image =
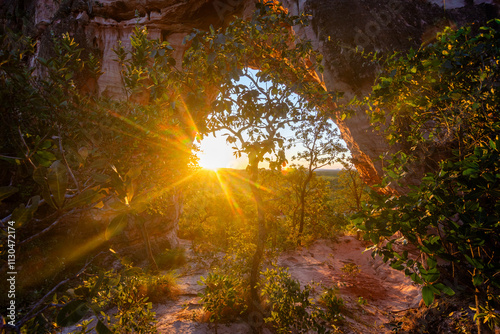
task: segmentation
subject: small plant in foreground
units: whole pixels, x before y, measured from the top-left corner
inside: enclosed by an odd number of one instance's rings
[[[346,274],[344,275],[349,276],[353,278],[356,278],[358,274],[359,274],[361,270],[359,266],[353,263],[347,263],[340,269]]]
[[[357,301],[358,305],[363,306],[368,304],[368,301],[364,298],[361,296],[359,296]]]
[[[344,301],[338,294],[338,288],[326,288],[321,295],[319,302],[324,306],[326,310],[325,315],[325,320],[332,321],[332,320],[343,319],[341,312],[344,307]]]
[[[169,272],[162,275],[147,275],[143,276],[138,279],[138,287],[140,292],[145,296],[152,302],[155,303],[162,302],[169,299],[175,299],[179,291],[177,284],[177,278],[174,272]]]
[[[151,278],[139,268],[130,267],[119,273],[111,271],[102,272],[98,275],[92,276],[80,286],[74,289],[69,289],[67,293],[61,300],[66,302],[56,317],[57,327],[65,327],[77,324],[80,329],[74,333],[86,333],[92,330],[99,334],[118,333],[156,333],[156,324],[155,314],[152,310],[152,304],[144,292],[144,282]],[[91,310],[97,319],[97,323],[94,327],[92,321],[82,319],[90,316]],[[112,308],[112,314],[105,311]]]
[[[277,333],[306,333],[312,330],[317,333],[327,333],[329,332],[322,320],[324,316],[323,312],[317,308],[309,297],[312,291],[312,287],[308,284],[302,290],[299,282],[293,279],[287,269],[281,268],[275,269],[268,269],[263,273],[265,278],[264,285],[262,288],[262,293],[266,298],[270,308],[270,315],[264,321],[272,324]]]
[[[204,310],[210,314],[209,321],[215,324],[215,333],[217,333],[217,325],[222,322],[232,320],[246,311],[246,306],[242,286],[242,282],[240,278],[230,275],[225,275],[214,273],[209,273],[205,279],[202,275],[201,281],[197,281],[199,285],[205,285],[205,289],[202,293],[198,293],[203,305]]]

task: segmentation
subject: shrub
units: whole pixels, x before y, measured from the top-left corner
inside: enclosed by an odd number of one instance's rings
[[[277,333],[306,333],[311,330],[313,330],[318,333],[327,333],[329,331],[321,320],[323,313],[317,308],[309,297],[313,289],[311,285],[306,285],[302,290],[299,282],[293,279],[287,269],[279,268],[277,269],[268,269],[264,272],[265,280],[262,289],[262,293],[266,298],[270,308],[270,314],[264,321],[272,324]]]
[[[373,252],[379,255],[394,268],[403,271],[422,287],[422,296],[426,305],[432,305],[435,295],[446,294],[452,296],[456,288],[442,279],[438,259],[446,260],[452,265],[455,279],[466,278],[468,282],[460,283],[474,292],[476,316],[478,331],[485,330],[483,320],[492,328],[500,319],[491,301],[500,295],[500,257],[498,251],[500,244],[500,191],[500,138],[500,123],[498,83],[500,79],[500,20],[494,19],[483,27],[463,27],[455,31],[449,28],[439,35],[434,43],[416,50],[411,50],[406,56],[394,55],[388,59],[384,73],[378,80],[370,98],[371,117],[378,127],[384,126],[388,143],[401,150],[393,154],[385,152],[386,178],[382,184],[406,185],[427,170],[432,172],[425,175],[414,186],[401,189],[397,197],[373,193],[370,200],[355,218],[359,228],[365,232],[364,239],[374,242]],[[415,261],[407,252],[395,249],[396,239],[391,237],[398,232],[422,252],[426,261]]]
[[[177,278],[174,272],[170,272],[162,275],[145,275],[138,278],[137,286],[142,295],[148,298],[152,302],[157,303],[162,302],[169,299],[174,299],[177,295],[179,291],[177,284]]]
[[[341,312],[344,307],[344,301],[338,294],[338,289],[334,288],[326,288],[321,295],[319,302],[325,307],[326,311],[325,316],[325,320],[331,321],[343,318]]]
[[[206,286],[203,292],[199,294],[203,303],[204,310],[209,313],[209,321],[215,323],[215,332],[217,332],[217,324],[223,322],[229,321],[234,319],[246,311],[246,307],[241,279],[232,275],[224,275],[210,272],[206,278],[202,277],[198,284]]]
[[[89,278],[76,288],[68,290],[66,295],[62,297],[58,303],[64,305],[59,311],[55,320],[58,327],[65,327],[77,324],[80,329],[77,333],[85,333],[93,329],[98,333],[157,333],[155,314],[152,310],[152,305],[148,297],[148,292],[160,282],[164,285],[169,282],[172,289],[173,283],[171,279],[163,277],[152,277],[143,272],[141,268],[128,267],[120,273],[112,271],[102,272]],[[97,319],[95,327],[91,321],[82,319],[89,316],[91,311]],[[112,309],[112,313],[105,311]],[[33,330],[27,327],[28,331]],[[57,297],[53,297],[56,302]]]
[[[359,266],[353,263],[347,263],[340,269],[344,272],[346,276],[352,277],[353,279],[357,277],[361,270]]]

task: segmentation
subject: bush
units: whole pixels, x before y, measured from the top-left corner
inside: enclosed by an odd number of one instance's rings
[[[203,307],[206,312],[209,313],[209,321],[215,323],[215,331],[217,331],[217,324],[223,322],[233,320],[246,311],[246,307],[242,283],[241,279],[232,275],[224,275],[210,272],[206,278],[202,277],[198,284],[206,286],[203,292],[199,294],[203,303]]]
[[[325,307],[326,311],[325,315],[325,319],[329,321],[343,319],[343,317],[341,313],[344,307],[344,300],[337,294],[339,289],[331,288],[326,288],[321,295],[319,302]]]
[[[59,328],[76,325],[81,329],[75,333],[86,333],[90,328],[99,333],[156,333],[156,323],[155,314],[152,310],[152,304],[149,300],[149,296],[158,295],[158,287],[169,287],[169,291],[174,290],[175,283],[171,276],[165,275],[156,277],[150,276],[139,268],[133,267],[128,267],[119,273],[112,271],[103,272],[92,276],[74,289],[69,289],[65,295],[59,299],[58,304],[65,304],[58,312],[55,322]],[[92,320],[81,320],[89,317],[92,312],[97,320],[95,327]],[[35,327],[27,326],[26,330],[31,333]],[[56,296],[53,301],[58,301]],[[110,314],[109,310],[114,310]]]
[[[148,298],[152,302],[157,303],[162,302],[169,299],[175,299],[178,294],[179,290],[177,284],[177,277],[173,272],[169,272],[169,273],[161,275],[145,275],[138,278],[137,286],[142,295]]]
[[[302,290],[299,282],[293,279],[287,269],[280,268],[276,269],[268,269],[264,272],[265,280],[262,289],[262,293],[265,297],[270,308],[270,314],[264,321],[272,324],[277,333],[306,333],[311,330],[313,330],[318,333],[325,333],[329,332],[324,323],[321,321],[324,315],[314,304],[310,297],[313,289],[310,285],[306,285]]]
[[[373,193],[370,200],[355,219],[360,229],[365,231],[364,238],[369,239],[376,245],[372,249],[394,268],[403,271],[417,283],[423,285],[422,296],[426,305],[432,305],[436,294],[454,295],[453,286],[442,280],[438,259],[446,260],[452,265],[455,278],[468,280],[464,286],[474,292],[478,332],[484,329],[483,320],[492,328],[500,319],[493,302],[500,294],[500,257],[497,250],[500,246],[500,173],[500,120],[498,83],[500,79],[500,20],[494,19],[483,27],[464,27],[455,31],[449,28],[439,35],[434,43],[404,56],[396,55],[387,60],[385,74],[379,78],[370,98],[370,107],[373,122],[384,125],[388,142],[402,150],[392,155],[387,151],[385,186],[391,182],[394,187],[402,179],[406,185],[427,170],[433,171],[424,176],[413,186],[402,189],[397,197]],[[425,255],[426,261],[415,261],[407,252],[395,249],[396,238],[391,238],[397,231]]]

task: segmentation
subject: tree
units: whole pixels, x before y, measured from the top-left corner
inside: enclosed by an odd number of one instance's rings
[[[344,163],[344,168],[338,174],[338,184],[334,192],[334,195],[336,199],[336,204],[338,207],[340,212],[344,213],[355,213],[361,211],[363,202],[369,199],[367,188],[366,184],[361,179],[357,171],[351,163]]]
[[[305,169],[299,168],[298,172],[301,176],[297,183],[293,188],[297,197],[297,201],[299,206],[298,231],[297,244],[301,245],[301,236],[303,232],[305,219],[306,206],[306,198],[312,190],[309,186],[316,170],[332,164],[341,160],[340,154],[348,151],[340,142],[340,136],[337,128],[334,127],[333,122],[320,111],[316,109],[312,110],[306,109],[303,113],[301,121],[296,125],[292,127],[295,132],[295,140],[306,148],[291,159],[305,162]]]
[[[309,80],[311,70],[320,68],[319,63],[320,59],[312,50],[310,43],[302,41],[288,34],[288,27],[306,23],[305,16],[291,17],[283,9],[269,2],[268,4],[259,3],[251,20],[236,19],[225,29],[216,30],[211,28],[209,32],[192,34],[186,39],[192,46],[186,53],[183,67],[187,74],[190,91],[187,95],[190,100],[200,101],[196,108],[189,110],[197,114],[205,112],[207,122],[199,125],[199,130],[205,132],[223,130],[227,132],[227,141],[233,144],[238,155],[245,154],[249,157],[248,171],[250,175],[252,193],[257,206],[258,216],[258,229],[256,241],[256,247],[249,279],[251,295],[250,308],[258,318],[262,319],[257,283],[260,275],[260,266],[267,236],[265,207],[262,201],[261,188],[259,181],[259,164],[265,160],[269,161],[271,168],[279,168],[285,161],[285,140],[280,131],[292,121],[297,120],[301,110],[306,104],[306,96],[322,96],[326,99],[331,97],[324,92],[317,82]],[[250,69],[258,60],[261,71],[252,76]],[[247,79],[249,84],[238,83],[243,77]],[[207,98],[213,101],[210,105],[202,104]],[[308,64],[309,59],[317,61]],[[292,95],[294,90],[299,96]]]
[[[437,167],[437,171],[424,176],[419,183],[398,196],[388,197],[373,193],[371,202],[356,219],[360,228],[366,231],[365,237],[379,245],[380,239],[389,239],[385,246],[375,246],[374,251],[390,262],[392,267],[402,270],[416,282],[423,285],[422,294],[426,305],[432,304],[435,294],[445,293],[453,296],[453,290],[441,282],[437,259],[442,259],[450,263],[457,278],[475,296],[474,307],[479,332],[488,332],[483,323],[488,323],[491,328],[500,322],[498,315],[494,310],[500,299],[500,260],[497,250],[500,245],[500,173],[500,140],[500,123],[498,83],[500,76],[500,45],[499,20],[492,20],[487,26],[476,29],[465,27],[455,31],[448,29],[438,37],[435,43],[403,56],[394,56],[388,60],[386,72],[380,77],[371,97],[372,116],[387,127],[387,139],[403,149],[389,159],[387,167],[388,181],[393,182],[412,174],[415,161],[423,159]],[[394,248],[395,241],[391,236],[398,231],[428,257],[425,264]],[[380,107],[390,111],[388,117],[382,116]],[[427,151],[430,156],[424,157],[414,152]]]
[[[2,157],[11,176],[9,186],[0,188],[1,199],[11,213],[1,219],[2,241],[6,241],[9,229],[16,228],[18,265],[50,264],[49,275],[27,275],[18,281],[19,291],[32,291],[32,286],[49,276],[54,278],[45,282],[45,288],[50,292],[37,301],[31,300],[35,296],[20,292],[19,300],[33,302],[31,309],[19,316],[13,328],[34,331],[33,326],[41,325],[34,318],[48,311],[59,310],[60,320],[71,305],[83,305],[80,300],[73,304],[63,295],[48,304],[47,300],[56,289],[70,281],[71,273],[67,268],[93,258],[97,250],[109,249],[109,243],[129,238],[131,225],[135,225],[144,242],[148,257],[154,265],[150,242],[151,222],[145,219],[157,214],[170,215],[174,219],[179,209],[170,202],[177,194],[180,182],[184,177],[190,154],[192,141],[185,141],[189,128],[185,126],[183,114],[173,109],[175,98],[168,94],[158,94],[142,105],[128,101],[116,102],[90,95],[77,84],[85,78],[97,78],[100,72],[95,57],[84,52],[68,34],[53,37],[53,52],[49,57],[36,59],[41,76],[34,75],[26,60],[32,51],[32,43],[12,34],[2,35],[2,43],[6,51],[0,55],[0,96],[7,97],[0,113],[10,139],[1,143]],[[170,53],[165,45],[142,39],[135,44],[132,53],[149,48],[145,55],[155,70],[168,63]],[[67,259],[63,264],[53,253],[57,249],[64,249]],[[93,226],[91,217],[101,217],[105,229]],[[147,86],[152,74],[139,83]],[[165,75],[160,83],[165,84],[171,76]],[[32,251],[43,243],[42,252]],[[68,224],[69,219],[76,220],[80,224]],[[7,249],[2,246],[1,253],[3,259]],[[138,67],[133,58],[129,66]],[[87,262],[78,276],[89,267]]]

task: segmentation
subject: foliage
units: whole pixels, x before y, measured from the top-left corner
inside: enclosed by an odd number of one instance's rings
[[[335,207],[338,212],[345,214],[351,214],[360,211],[362,208],[362,203],[366,202],[369,198],[369,192],[368,188],[359,175],[359,174],[352,164],[346,163],[345,162],[344,167],[338,174],[338,179],[333,191]]]
[[[325,316],[327,320],[332,321],[336,319],[343,320],[342,312],[344,308],[344,301],[342,297],[338,296],[338,288],[326,288],[322,293],[319,302],[326,308]]]
[[[476,316],[484,320],[491,326],[498,316],[493,310],[495,306],[484,302],[496,298],[500,287],[498,250],[499,244],[499,195],[500,183],[499,164],[500,130],[499,97],[497,83],[500,77],[498,52],[500,48],[499,20],[492,20],[487,27],[480,27],[473,33],[469,26],[455,31],[448,29],[433,44],[403,56],[389,58],[386,74],[380,77],[371,98],[373,120],[385,123],[379,108],[389,110],[386,134],[390,142],[402,148],[388,163],[387,175],[394,182],[414,171],[416,161],[435,167],[437,171],[422,178],[421,182],[402,195],[389,197],[373,193],[370,202],[357,217],[359,228],[366,231],[365,238],[370,239],[378,246],[381,239],[388,239],[386,246],[374,247],[374,252],[380,255],[396,269],[403,270],[416,282],[423,285],[422,294],[426,305],[432,303],[435,294],[445,293],[451,295],[455,292],[440,281],[438,258],[449,262],[455,269],[456,276],[468,278],[466,284],[474,293]],[[410,242],[416,245],[428,259],[423,263],[411,258],[406,251],[399,251],[394,247],[396,240],[389,238],[398,231]]]
[[[208,32],[197,32],[187,36],[186,41],[191,43],[191,48],[186,51],[183,68],[186,74],[187,100],[192,102],[189,106],[192,113],[206,115],[206,123],[199,125],[199,130],[203,133],[223,130],[227,136],[227,143],[232,144],[237,156],[248,155],[249,163],[247,169],[249,174],[250,188],[257,210],[257,224],[256,247],[250,270],[250,304],[258,313],[259,297],[257,290],[259,274],[268,232],[265,206],[263,200],[263,185],[259,179],[259,164],[265,160],[269,162],[271,169],[279,169],[286,163],[285,154],[285,139],[282,132],[286,125],[298,119],[301,113],[310,105],[305,96],[329,98],[317,81],[309,79],[313,69],[320,69],[320,58],[313,52],[310,42],[301,41],[295,36],[287,33],[290,27],[307,23],[306,16],[290,16],[281,7],[267,1],[257,3],[255,12],[251,19],[235,19],[225,28],[216,30],[211,27]],[[249,68],[258,61],[261,70],[254,74]],[[309,66],[304,59],[311,59],[317,61]],[[291,84],[299,95],[295,96],[289,88]],[[214,99],[209,106],[206,102],[208,95]],[[244,78],[248,84],[238,83]]]
[[[168,290],[174,289],[174,282],[167,276],[152,277],[139,268],[129,267],[119,274],[112,272],[101,272],[98,276],[94,276],[84,282],[81,286],[68,290],[71,300],[62,307],[57,316],[57,325],[64,327],[76,324],[91,310],[98,319],[94,329],[99,333],[151,333],[156,332],[155,322],[156,324],[155,314],[151,311],[152,305],[148,297],[164,293],[168,284]],[[104,311],[115,306],[117,311],[110,315]],[[160,285],[164,289],[159,289]]]
[[[0,162],[8,173],[1,173],[1,182],[11,185],[1,190],[2,202],[11,213],[1,219],[2,241],[7,237],[7,221],[15,221],[19,248],[17,265],[28,265],[33,262],[29,253],[42,243],[55,252],[67,253],[64,257],[50,252],[39,266],[49,262],[51,280],[36,294],[19,293],[38,310],[25,311],[22,305],[17,329],[31,321],[29,315],[45,313],[47,294],[37,304],[33,299],[49,290],[57,278],[66,284],[74,267],[105,245],[106,237],[113,242],[123,237],[122,232],[134,224],[142,236],[150,259],[154,261],[144,217],[148,215],[162,215],[174,217],[178,215],[181,181],[188,174],[191,151],[192,125],[185,122],[184,111],[175,108],[177,95],[160,94],[159,88],[153,91],[154,98],[141,106],[132,100],[117,102],[89,95],[79,83],[97,79],[100,73],[99,65],[94,56],[84,52],[68,34],[53,37],[53,49],[49,58],[36,58],[36,71],[28,66],[28,57],[33,54],[33,45],[29,39],[9,33],[1,36],[2,49],[0,67],[0,93],[3,102],[0,113],[7,130],[2,134]],[[135,69],[140,67],[141,54],[148,50],[147,57],[155,58],[155,70],[166,70],[167,63],[172,65],[168,53],[156,49],[169,50],[165,44],[143,39],[144,35],[135,36],[134,49],[125,64]],[[37,288],[27,284],[33,277],[25,277],[17,282],[24,292]],[[156,79],[162,85],[172,78],[173,74]],[[67,300],[67,304],[75,306],[79,310],[83,304]],[[149,86],[143,76],[135,85]],[[93,224],[92,216],[103,220],[102,225]],[[77,220],[78,224],[68,224],[69,219]],[[2,247],[1,254],[3,259],[6,249]],[[66,238],[65,234],[74,234],[72,238]],[[132,72],[123,71],[127,78]],[[141,29],[138,34],[147,33]],[[40,276],[38,280],[48,280]]]
[[[132,51],[128,52],[125,50],[120,41],[115,52],[118,58],[118,62],[122,69],[122,75],[123,81],[127,94],[132,100],[137,99],[140,94],[146,92],[145,97],[147,102],[161,102],[165,107],[175,109],[175,106],[169,106],[167,102],[172,100],[170,96],[172,93],[168,88],[175,89],[174,81],[179,79],[180,75],[175,69],[176,62],[172,56],[173,50],[167,41],[151,40],[148,37],[148,32],[146,27],[136,26],[130,39]]]
[[[242,281],[239,277],[229,274],[225,274],[209,273],[206,278],[202,277],[198,284],[205,285],[204,291],[199,294],[205,311],[209,313],[209,321],[214,322],[216,326],[219,323],[232,320],[241,315],[246,311],[246,306]],[[215,327],[215,332],[217,332],[217,327]]]
[[[261,171],[263,182],[268,190],[265,195],[268,210],[271,214],[269,218],[269,233],[272,248],[287,249],[294,249],[298,244],[299,238],[306,245],[316,239],[330,235],[335,223],[330,214],[334,210],[330,199],[332,195],[328,182],[324,178],[318,177],[314,171],[309,172],[305,167],[289,167],[282,171]],[[304,223],[300,232],[300,221]]]
[[[361,296],[359,296],[357,301],[358,305],[363,306],[368,304],[368,301]]]
[[[346,263],[341,269],[345,274],[347,276],[352,278],[356,278],[359,274],[361,270],[359,266],[354,263]]]
[[[334,127],[332,122],[322,113],[317,110],[312,110],[303,115],[300,123],[292,127],[295,131],[296,141],[300,142],[304,147],[304,151],[300,152],[291,159],[305,162],[305,167],[299,167],[299,177],[296,184],[292,186],[299,209],[299,213],[297,217],[298,223],[298,229],[297,242],[300,245],[305,223],[306,203],[306,197],[311,196],[315,188],[310,183],[314,175],[314,171],[318,169],[332,164],[341,161],[341,155],[348,150],[340,144],[340,135],[337,128]],[[296,222],[294,220],[294,227]]]
[[[220,251],[226,252],[232,248],[238,249],[241,245],[235,246],[240,238],[247,242],[253,238],[255,230],[256,208],[249,188],[248,175],[245,171],[220,169],[216,173],[212,171],[199,170],[186,184],[184,208],[180,223],[179,236],[191,240],[193,250],[199,254],[213,254]]]
[[[227,254],[227,262],[235,266],[237,261],[239,270],[244,273],[248,270],[249,258],[256,232],[255,223],[257,216],[255,203],[252,199],[247,171],[239,170],[221,169],[216,172],[208,171],[200,171],[188,182],[183,213],[181,220],[179,234],[183,238],[190,239],[194,250],[201,255],[213,255],[221,251]],[[259,170],[259,178],[266,188],[262,194],[265,206],[268,234],[267,246],[273,250],[294,249],[297,245],[297,239],[299,208],[299,199],[294,192],[293,187],[298,187],[305,173],[304,169],[288,168],[281,171]],[[332,230],[341,228],[332,213],[336,208],[332,207],[331,190],[328,182],[314,173],[310,183],[309,195],[306,199],[305,212],[305,226],[303,236],[305,243],[327,236],[334,236]]]
[[[277,333],[306,333],[313,329],[317,333],[325,333],[329,332],[322,320],[323,315],[320,311],[314,304],[310,297],[313,290],[312,286],[306,285],[302,290],[299,282],[293,279],[286,269],[279,268],[277,269],[267,269],[263,274],[265,278],[262,288],[262,293],[265,297],[270,309],[270,315],[264,319],[266,323],[271,323],[275,329]]]
[[[43,314],[38,316],[23,327],[23,332],[37,332],[77,325],[79,329],[72,333],[88,333],[94,331],[100,334],[117,333],[156,333],[156,324],[155,314],[152,310],[152,304],[148,300],[149,296],[155,296],[166,291],[166,285],[170,291],[175,290],[175,281],[168,275],[154,277],[142,271],[142,269],[128,266],[120,272],[108,271],[101,271],[97,274],[91,275],[79,285],[67,290],[62,296],[55,294],[52,298],[52,304],[48,305],[48,310],[56,314],[52,323],[44,319]],[[164,295],[164,298],[171,298],[173,295]],[[92,313],[95,318],[88,319]],[[110,314],[109,309],[114,309]]]

